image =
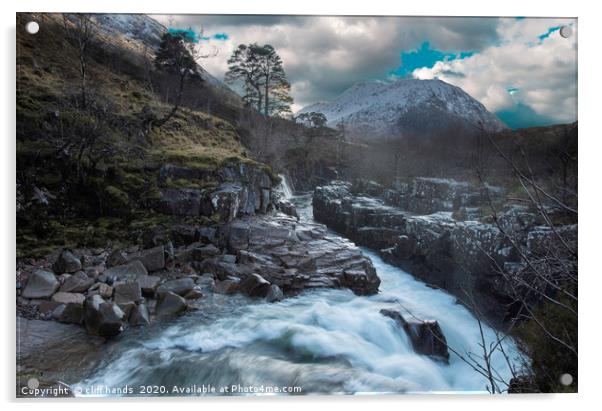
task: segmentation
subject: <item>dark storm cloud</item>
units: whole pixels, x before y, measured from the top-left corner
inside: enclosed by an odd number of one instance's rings
[[[332,99],[356,82],[371,79],[386,79],[389,73],[401,65],[400,55],[402,51],[414,50],[427,41],[439,50],[459,52],[464,51],[477,51],[497,41],[496,28],[499,20],[492,18],[385,17],[365,16],[290,16],[274,15],[262,16],[240,15],[179,15],[171,16],[155,16],[162,24],[183,28],[203,29],[206,36],[211,36],[216,33],[225,33],[230,40],[219,43],[213,41],[212,46],[219,49],[219,56],[202,62],[206,69],[221,80],[227,69],[227,59],[238,44],[255,42],[273,45],[283,59],[286,71],[293,87],[292,92],[297,108],[321,100]]]

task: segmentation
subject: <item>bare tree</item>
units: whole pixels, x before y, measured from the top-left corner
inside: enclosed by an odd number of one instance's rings
[[[481,252],[488,257],[495,272],[501,277],[515,308],[510,326],[527,356],[541,355],[542,351],[549,350],[552,356],[562,358],[563,367],[576,369],[578,352],[576,327],[577,323],[578,290],[576,224],[556,224],[555,215],[569,215],[571,221],[577,222],[576,189],[569,181],[567,171],[570,161],[577,162],[576,155],[566,152],[561,163],[563,173],[560,181],[567,185],[559,188],[561,193],[571,193],[571,197],[557,197],[547,186],[550,182],[537,176],[524,149],[519,146],[517,159],[505,152],[490,135],[482,134],[497,154],[504,160],[522,191],[527,203],[541,222],[539,230],[540,239],[527,241],[525,230],[508,223],[492,198],[490,187],[485,181],[486,161],[479,160],[475,161],[476,172],[491,211],[491,220],[519,258],[519,263],[509,266],[500,264],[490,251],[484,249],[475,241]],[[560,361],[553,357],[543,360],[531,359],[531,377],[536,384],[548,386],[558,380],[560,374],[546,371]],[[533,343],[545,348],[534,348]],[[488,363],[486,354],[483,359]],[[533,335],[526,334],[526,330]]]
[[[87,108],[87,80],[88,62],[90,45],[96,35],[97,31],[96,27],[89,14],[78,13],[76,14],[63,14],[63,26],[67,38],[76,48],[78,54],[80,77],[80,83],[82,107]]]

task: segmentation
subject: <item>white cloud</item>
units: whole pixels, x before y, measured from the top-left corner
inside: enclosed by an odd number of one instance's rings
[[[458,60],[437,62],[433,67],[416,69],[413,73],[414,77],[422,79],[438,78],[460,87],[480,101],[492,112],[511,109],[520,103],[528,106],[538,114],[559,122],[571,122],[577,119],[576,105],[577,93],[577,32],[576,21],[571,19],[501,19],[498,29],[499,42],[469,57]],[[548,29],[568,24],[572,25],[574,30],[573,36],[567,39],[560,36],[559,31],[554,31],[547,37],[539,39]]]
[[[332,99],[354,83],[366,79],[385,78],[388,72],[400,65],[400,51],[414,49],[428,39],[433,47],[446,50],[477,50],[492,42],[496,35],[497,18],[423,18],[401,17],[348,17],[326,16],[223,16],[177,15],[171,16],[153,16],[164,25],[200,30],[201,25],[206,34],[227,33],[229,37],[228,41],[210,40],[209,45],[219,48],[218,56],[201,61],[202,66],[220,80],[227,70],[227,60],[236,46],[242,43],[272,44],[283,59],[285,69],[292,84],[292,92],[297,108],[317,101]]]

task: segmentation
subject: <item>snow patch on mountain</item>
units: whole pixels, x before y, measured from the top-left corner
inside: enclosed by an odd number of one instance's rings
[[[357,83],[330,102],[319,102],[303,108],[297,114],[314,111],[323,113],[332,127],[344,123],[346,129],[364,137],[397,137],[407,134],[433,134],[447,130],[456,129],[493,132],[501,131],[507,128],[498,118],[487,110],[484,106],[461,89],[439,80],[399,79],[393,82],[377,81],[368,81]]]

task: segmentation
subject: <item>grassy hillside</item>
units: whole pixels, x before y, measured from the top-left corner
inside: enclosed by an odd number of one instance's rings
[[[109,240],[120,241],[132,236],[131,230],[147,225],[149,221],[160,222],[170,218],[149,211],[149,204],[159,196],[158,170],[167,163],[214,170],[222,165],[242,162],[255,163],[242,143],[236,127],[226,120],[189,105],[183,108],[163,127],[147,130],[143,119],[151,112],[160,117],[173,107],[167,102],[170,90],[169,77],[153,70],[151,53],[138,43],[115,36],[104,35],[100,30],[89,48],[87,77],[88,103],[84,108],[78,98],[80,81],[79,56],[74,43],[67,39],[61,14],[37,14],[33,16],[19,14],[17,24],[17,221],[18,256],[37,256],[56,246],[98,246]],[[219,92],[204,82],[193,80],[187,86],[187,98],[212,98],[219,103]],[[168,181],[162,184],[206,188],[214,186],[216,181]],[[27,34],[23,28],[32,17],[39,22],[42,30],[36,35]],[[222,112],[235,112],[236,107],[223,107]]]

